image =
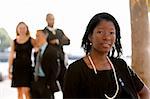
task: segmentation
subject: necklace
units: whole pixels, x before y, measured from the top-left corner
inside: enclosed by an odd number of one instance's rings
[[[119,90],[119,86],[117,78],[115,69],[112,63],[108,57],[107,58],[107,59],[111,66],[113,70],[113,73],[114,75],[117,88],[115,94],[111,97],[110,97],[105,94],[104,94],[107,99],[114,99],[117,95]],[[97,74],[96,67],[90,55],[88,55],[88,58],[94,70],[95,74]]]

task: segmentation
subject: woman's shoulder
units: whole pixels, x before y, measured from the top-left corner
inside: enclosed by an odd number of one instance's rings
[[[17,43],[16,40],[18,39],[14,38],[16,39],[13,39],[13,43],[16,44]]]
[[[36,44],[36,40],[34,38],[30,37],[29,36],[29,40],[31,44],[33,47],[37,47]]]
[[[13,40],[15,44],[24,45],[31,41],[32,38],[29,36],[25,37],[27,38],[22,39],[18,36]]]
[[[126,64],[126,61],[124,59],[120,58],[118,58],[110,57],[110,60],[114,63],[122,64]]]
[[[114,66],[119,69],[126,69],[128,66],[125,60],[121,58],[110,58],[111,61]]]
[[[83,60],[83,58],[82,58],[80,59],[79,59],[69,65],[68,69],[71,70],[72,70],[72,69],[77,71],[80,70],[80,69],[84,63]]]

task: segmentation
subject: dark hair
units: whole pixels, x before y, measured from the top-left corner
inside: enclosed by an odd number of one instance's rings
[[[120,57],[122,54],[122,47],[120,41],[121,38],[120,33],[120,28],[118,23],[114,17],[108,13],[102,12],[104,13],[99,13],[94,16],[90,21],[87,26],[85,33],[82,40],[82,44],[81,47],[83,47],[87,55],[91,49],[90,40],[88,39],[89,35],[92,35],[93,33],[93,31],[98,24],[103,20],[105,20],[113,22],[114,25],[116,30],[116,37],[115,46],[112,47],[112,49],[108,54],[109,57],[115,57],[114,55],[115,51],[117,51],[117,55],[116,57]]]
[[[19,25],[24,24],[26,26],[27,30],[26,35],[30,35],[29,29],[25,22],[19,22],[16,28],[16,35],[19,35],[18,30]]]

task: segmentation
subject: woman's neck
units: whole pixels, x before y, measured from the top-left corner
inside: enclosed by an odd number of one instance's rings
[[[99,70],[106,70],[111,68],[107,58],[107,53],[100,53],[95,51],[91,51],[89,54],[89,56],[90,56],[92,60],[95,65],[95,67]]]
[[[107,53],[101,53],[96,51],[92,51],[89,53],[93,60],[96,60],[103,61],[107,60]]]
[[[25,39],[29,37],[28,35],[19,35],[18,37],[21,39]]]
[[[17,36],[17,42],[20,43],[24,43],[28,40],[29,36],[22,35],[18,35],[20,36]]]

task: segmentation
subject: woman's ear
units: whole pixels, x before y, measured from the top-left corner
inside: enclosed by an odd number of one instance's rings
[[[90,46],[92,46],[92,36],[91,33],[88,37],[88,39],[90,42]]]
[[[90,42],[92,41],[92,37],[90,33],[88,37],[88,38]]]

